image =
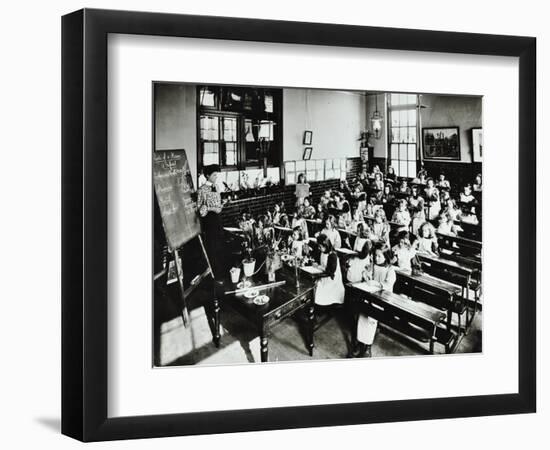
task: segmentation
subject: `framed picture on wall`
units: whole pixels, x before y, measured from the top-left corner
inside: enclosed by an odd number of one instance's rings
[[[85,9],[63,16],[62,51],[62,223],[63,266],[62,281],[62,433],[88,441],[234,432],[535,412],[536,408],[536,80],[536,42],[534,38],[248,19]],[[320,271],[297,256],[302,247],[293,247],[296,257],[284,261],[277,243],[287,241],[289,226],[278,226],[276,233],[253,235],[248,218],[236,223],[246,207],[268,210],[283,219],[275,205],[284,200],[290,213],[295,207],[295,189],[286,186],[264,195],[261,181],[284,167],[286,185],[295,184],[301,172],[315,179],[315,198],[360,167],[356,136],[364,124],[368,90],[382,86],[396,107],[387,118],[397,140],[384,149],[408,171],[416,164],[417,102],[411,95],[429,82],[449,92],[464,89],[473,64],[481,69],[475,85],[491,107],[484,119],[486,138],[492,143],[482,163],[510,175],[506,188],[518,196],[507,206],[507,219],[518,226],[507,235],[508,245],[519,249],[518,255],[503,261],[495,246],[463,236],[437,236],[443,257],[424,256],[423,268],[458,270],[451,281],[396,268],[396,290],[360,281],[344,286],[342,278],[318,277]],[[314,91],[337,89],[346,104],[360,105],[344,115],[328,111],[326,117],[343,118],[348,140],[332,146],[333,136],[317,136],[316,147],[335,148],[322,163],[311,160],[312,130],[298,143],[304,127],[299,122],[287,135],[295,140],[283,148],[283,89],[290,84]],[[195,132],[185,153],[192,171],[207,160],[209,176],[225,169],[230,190],[236,170],[246,170],[256,197],[222,203],[209,183],[193,193],[193,174],[182,168],[182,151],[170,150],[170,159],[162,159],[155,143],[180,138],[180,120],[166,120],[175,110]],[[190,229],[199,254],[209,253],[215,263],[228,262],[227,267],[209,267],[205,276],[186,277],[184,270],[197,262],[177,241],[169,250],[161,240],[168,222],[176,232],[202,212],[201,228]],[[442,163],[460,159],[459,127],[423,128],[424,158]],[[210,79],[203,62],[228,57],[241,62],[233,68],[232,77],[251,79],[248,86],[195,84],[197,79]],[[328,323],[316,323],[317,306],[336,299],[356,323],[332,317]],[[502,216],[493,209],[498,188],[484,190],[483,227],[498,228]],[[257,70],[259,48],[276,66],[287,69],[280,80]],[[181,252],[182,266],[174,265],[177,281],[165,287],[170,266],[166,259],[174,252]],[[195,308],[183,309],[188,288],[184,281],[202,288]],[[495,68],[490,56],[508,57],[518,70]],[[436,65],[432,52],[442,52],[457,64]],[[481,345],[481,324],[499,345]],[[392,83],[391,71],[409,74],[399,79],[401,94]],[[156,184],[151,183],[151,153],[157,157]],[[325,370],[346,383],[326,383]],[[261,240],[262,252],[253,253],[248,243]],[[472,217],[464,232],[480,233]],[[392,334],[384,331],[394,327],[399,337],[388,347]],[[342,97],[341,89],[350,87],[361,91]],[[415,378],[402,383],[399,373],[413,373]],[[499,234],[485,233],[484,238],[494,244]],[[375,254],[390,269],[381,247]],[[289,116],[307,117],[305,107]],[[520,110],[518,117],[507,114],[512,107]],[[513,131],[520,137],[514,143],[507,134]],[[404,300],[421,292],[421,301]],[[387,348],[394,351],[391,362],[385,357]],[[336,65],[354,70],[329,71]],[[465,351],[476,355],[445,355]],[[500,308],[480,308],[498,302]],[[473,383],[463,374],[476,374]],[[347,127],[353,118],[357,131]],[[217,41],[205,47],[203,39]],[[338,51],[353,47],[361,52]]]
[[[455,160],[460,161],[461,157],[460,152],[460,144],[459,127],[453,127],[444,127],[422,128],[423,149],[423,158],[427,160]]]
[[[472,128],[471,132],[472,146],[472,158],[473,162],[482,162],[483,140],[483,132],[482,128]]]

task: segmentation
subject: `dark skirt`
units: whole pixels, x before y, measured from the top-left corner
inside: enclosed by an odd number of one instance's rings
[[[209,212],[201,221],[203,236],[203,240],[212,270],[216,279],[223,277],[223,262],[224,258],[223,251],[223,230],[220,213]]]

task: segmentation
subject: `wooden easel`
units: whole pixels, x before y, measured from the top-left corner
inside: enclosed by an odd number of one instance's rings
[[[187,326],[189,322],[189,314],[187,302],[187,297],[199,286],[201,282],[210,275],[214,279],[213,273],[210,262],[203,243],[202,236],[198,234],[197,238],[201,246],[202,251],[207,263],[207,269],[202,273],[194,277],[190,282],[190,285],[186,290],[184,284],[184,277],[182,269],[178,263],[178,258],[183,266],[183,260],[178,249],[173,251],[176,270],[182,303],[182,311],[181,313],[184,325]]]

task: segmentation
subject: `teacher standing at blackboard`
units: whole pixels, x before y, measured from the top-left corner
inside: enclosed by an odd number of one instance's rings
[[[222,278],[222,253],[223,231],[220,213],[221,213],[223,206],[220,193],[216,188],[216,180],[220,170],[218,165],[209,165],[204,167],[204,175],[208,181],[198,188],[198,196],[197,203],[199,214],[201,218],[202,228],[204,236],[204,242],[212,270],[216,279]]]

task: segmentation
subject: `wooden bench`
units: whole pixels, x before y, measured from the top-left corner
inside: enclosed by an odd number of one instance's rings
[[[449,250],[454,253],[458,253],[465,256],[472,257],[481,258],[482,245],[481,241],[478,241],[458,236],[454,236],[437,232],[436,234],[440,248]]]
[[[452,314],[457,313],[458,329],[462,330],[462,315],[464,312],[464,303],[462,295],[462,289],[459,285],[437,278],[425,273],[414,272],[395,268],[397,279],[394,289],[395,292],[402,293],[415,300],[420,301],[436,308],[447,311],[447,326],[450,331],[452,320]]]
[[[463,304],[466,308],[466,325],[468,328],[476,315],[479,297],[480,283],[479,272],[474,268],[470,266],[466,266],[456,261],[446,259],[441,257],[428,255],[419,253],[418,257],[422,264],[422,269],[431,275],[462,287]],[[473,308],[470,299],[470,288],[474,291]],[[468,314],[472,308],[472,315]]]
[[[364,313],[381,323],[417,341],[424,343],[429,343],[429,352],[433,354],[435,342],[443,345],[446,353],[450,353],[457,338],[455,333],[443,326],[446,319],[445,312],[386,290],[374,290],[365,283],[346,284],[351,294],[352,302],[352,309],[355,314]]]

